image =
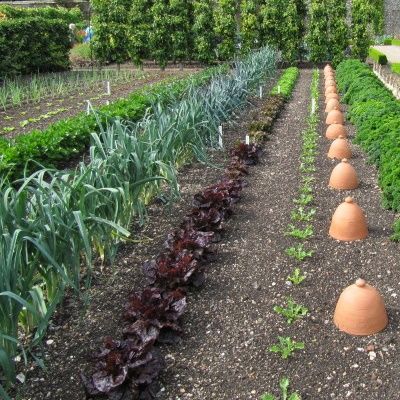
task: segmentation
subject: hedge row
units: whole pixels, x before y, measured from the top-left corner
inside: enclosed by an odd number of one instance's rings
[[[341,62],[337,69],[337,79],[340,90],[344,93],[343,99],[349,106],[349,120],[356,125],[357,129],[356,141],[368,154],[371,161],[376,164],[379,170],[379,181],[383,194],[383,205],[387,207],[400,212],[400,104],[386,87],[382,84],[369,67],[359,61],[353,60]]]
[[[384,45],[393,45],[400,46],[400,39],[396,39],[388,38],[390,39],[385,39],[384,41]]]
[[[43,130],[35,130],[28,134],[19,136],[9,142],[4,139],[0,140],[0,153],[2,157],[0,161],[0,174],[8,174],[14,178],[21,173],[28,161],[33,160],[37,163],[30,163],[27,170],[33,170],[39,163],[45,166],[55,166],[59,163],[83,152],[89,143],[91,133],[100,130],[98,123],[105,124],[109,120],[117,117],[132,122],[137,121],[143,117],[150,106],[157,101],[167,103],[177,96],[181,96],[191,84],[198,86],[204,84],[215,74],[227,70],[227,66],[210,68],[184,79],[172,79],[152,85],[148,85],[140,90],[136,91],[126,98],[118,100],[110,105],[99,107],[97,115],[81,113],[77,116],[62,120]]]
[[[381,52],[378,50],[372,47],[370,47],[369,50],[369,57],[373,60],[379,64],[384,65],[386,65],[388,62],[386,55]]]
[[[24,74],[51,71],[58,71],[67,69],[69,65],[69,51],[70,47],[68,25],[62,20],[52,20],[39,17],[31,17],[19,19],[7,19],[0,21],[0,77],[12,74]]]
[[[80,23],[83,19],[83,15],[79,8],[76,7],[71,9],[67,9],[63,7],[52,7],[30,8],[24,8],[14,7],[7,5],[0,5],[0,13],[4,14],[7,19],[21,19],[25,18],[38,17],[47,19],[51,20],[58,19],[65,21],[66,24],[73,23]]]
[[[392,64],[391,65],[391,71],[400,75],[400,63],[394,63]]]

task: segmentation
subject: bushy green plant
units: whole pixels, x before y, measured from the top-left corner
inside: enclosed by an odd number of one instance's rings
[[[390,65],[391,71],[397,74],[400,74],[400,63],[394,63]]]
[[[241,17],[240,33],[241,39],[241,52],[244,54],[248,54],[252,50],[260,46],[261,36],[261,22],[259,14],[259,2],[256,0],[243,0],[240,5]]]
[[[236,22],[237,2],[234,0],[217,0],[216,4],[214,17],[215,25],[214,29],[217,40],[217,52],[219,60],[231,60],[235,56],[236,50],[236,28],[237,30]]]
[[[329,51],[330,52],[329,59],[335,67],[345,58],[345,52],[349,45],[349,28],[346,19],[347,15],[346,0],[328,0],[329,12],[330,19],[329,30]]]
[[[369,47],[372,42],[373,31],[372,26],[372,22],[374,19],[374,9],[371,5],[370,0],[353,0],[352,3],[351,13],[352,21],[352,56],[364,61],[368,54]]]
[[[278,336],[278,343],[273,345],[269,348],[269,351],[272,352],[280,354],[281,358],[286,359],[290,357],[295,351],[304,349],[305,347],[304,343],[293,340],[289,337],[284,337]]]
[[[214,31],[214,25],[213,2],[212,0],[195,0],[193,4],[193,15],[194,21],[193,26],[194,46],[195,58],[200,61],[208,64],[215,60],[216,54],[214,50],[216,43],[216,37]]]
[[[154,0],[132,0],[127,23],[128,52],[131,59],[134,64],[140,67],[143,65],[143,59],[149,56],[150,53],[149,38],[152,27],[152,21],[151,8]]]
[[[293,88],[297,81],[299,74],[299,69],[296,67],[291,67],[286,69],[272,90],[270,94],[280,94],[284,96],[287,101],[292,94]]]
[[[307,315],[308,311],[309,310],[305,307],[295,302],[290,298],[287,298],[287,302],[286,307],[279,306],[275,306],[274,309],[275,312],[283,316],[286,320],[288,324],[291,324],[296,321]]]

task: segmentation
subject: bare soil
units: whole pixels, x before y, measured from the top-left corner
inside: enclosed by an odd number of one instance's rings
[[[314,205],[318,214],[313,224],[315,235],[306,243],[317,252],[311,259],[301,265],[308,277],[300,286],[289,285],[286,278],[298,264],[284,254],[284,250],[294,244],[294,240],[284,236],[300,181],[299,164],[301,132],[306,128],[312,70],[302,70],[293,97],[276,123],[270,141],[266,143],[263,162],[252,169],[241,201],[236,207],[236,214],[228,224],[225,239],[217,245],[218,258],[210,268],[205,287],[190,294],[187,312],[184,317],[184,335],[182,341],[175,346],[161,347],[169,366],[161,377],[162,388],[158,398],[169,400],[256,400],[265,392],[278,393],[279,378],[290,377],[291,387],[302,395],[303,400],[351,399],[356,400],[398,400],[400,391],[399,374],[400,370],[399,325],[400,317],[398,299],[400,295],[399,246],[389,240],[394,214],[380,207],[380,192],[375,168],[367,163],[364,154],[355,146],[352,161],[361,181],[360,188],[350,192],[336,192],[326,186],[334,164],[326,156],[329,144],[325,136],[323,93],[321,84],[319,137]],[[20,399],[51,399],[58,400],[85,399],[79,379],[79,371],[88,367],[92,353],[105,335],[120,336],[120,309],[128,293],[144,284],[139,268],[143,261],[156,255],[168,231],[177,226],[189,208],[193,194],[219,177],[221,170],[193,163],[181,172],[182,200],[166,208],[155,204],[151,207],[149,223],[133,236],[140,242],[125,245],[121,250],[114,268],[98,271],[91,293],[92,301],[87,309],[79,312],[79,305],[72,300],[66,302],[53,322],[42,352],[48,368],[45,373],[32,365],[27,375],[27,382],[20,390]],[[381,291],[388,309],[390,322],[386,331],[370,337],[353,337],[338,331],[331,321],[336,301],[341,291],[359,277],[363,277]],[[367,214],[371,234],[366,240],[349,243],[338,242],[328,237],[330,219],[336,206],[350,193]],[[225,131],[224,140],[227,149],[236,140],[243,137],[261,102],[253,98],[253,105],[244,110]],[[290,325],[272,310],[275,304],[282,305],[287,295],[310,309],[310,315]],[[277,336],[288,336],[305,343],[305,348],[286,361],[266,350],[277,341]],[[212,152],[210,160],[221,166],[226,160],[226,152]],[[354,135],[354,128],[348,125],[349,132]]]

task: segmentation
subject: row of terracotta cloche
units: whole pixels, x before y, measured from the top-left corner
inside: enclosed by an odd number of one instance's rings
[[[334,315],[334,323],[340,330],[353,335],[370,335],[382,331],[388,325],[388,318],[383,299],[380,293],[363,279],[357,279],[355,283],[347,287],[341,294],[337,303]],[[340,102],[340,97],[336,85],[335,72],[331,66],[327,65],[324,69],[325,83],[326,123],[328,127],[325,135],[327,139],[333,140],[328,153],[329,158],[342,160],[339,164],[335,166],[331,174],[329,182],[329,187],[340,190],[355,190],[359,185],[359,180],[355,170],[348,160],[353,156],[347,138],[347,131],[345,125],[345,120]],[[330,237],[342,241],[364,240],[368,235],[367,221],[364,213],[352,197],[346,197],[345,201],[339,205],[333,215],[329,231]]]

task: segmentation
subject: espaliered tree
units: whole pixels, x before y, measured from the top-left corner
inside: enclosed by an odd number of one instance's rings
[[[131,0],[92,0],[94,11],[93,27],[96,33],[94,37],[93,48],[97,59],[103,62],[107,61],[111,62],[115,62],[119,65],[128,59],[128,49],[127,24],[129,9],[131,5]]]
[[[191,47],[191,26],[192,4],[187,0],[170,0],[169,7],[170,32],[171,40],[171,55],[174,62],[178,61],[181,63],[189,58]]]
[[[371,43],[373,32],[373,12],[374,10],[371,6],[370,0],[353,0],[352,3],[351,15],[352,19],[352,54],[355,58],[359,58],[361,60],[365,60],[368,55],[369,47]]]
[[[263,39],[265,42],[281,50],[283,60],[292,63],[300,58],[300,50],[302,42],[302,30],[303,22],[299,17],[297,5],[298,1],[294,0],[267,0],[261,10],[262,17]]]
[[[234,57],[236,50],[236,35],[237,31],[236,14],[236,0],[217,0],[214,16],[215,26],[214,24],[214,29],[217,39],[217,49],[218,59],[223,60],[229,60]]]
[[[329,37],[329,13],[328,0],[311,0],[309,20],[309,26],[308,33],[306,37],[306,40],[310,55],[310,60],[314,62],[322,62],[329,59],[329,48],[330,44]]]
[[[151,8],[152,22],[149,38],[149,42],[151,50],[151,55],[157,62],[161,69],[165,69],[169,59],[172,50],[171,39],[169,11],[169,7],[168,0],[155,0]]]
[[[346,0],[329,0],[329,12],[330,16],[329,31],[329,41],[330,59],[335,67],[337,65],[345,58],[345,52],[349,44],[349,31],[346,20],[347,11],[346,6]]]
[[[194,49],[195,56],[198,61],[205,63],[210,63],[215,60],[216,55],[214,50],[216,43],[216,38],[214,32],[214,25],[213,4],[213,0],[195,0],[193,4],[193,17],[194,21],[193,25]]]
[[[133,0],[130,9],[128,19],[127,31],[128,43],[128,52],[131,59],[134,64],[142,68],[143,64],[143,59],[149,56],[150,52],[149,41],[149,37],[152,26],[152,21],[151,8],[153,4],[153,0]]]
[[[240,25],[241,48],[242,54],[248,54],[252,50],[256,48],[260,45],[261,33],[261,21],[259,15],[259,2],[256,0],[242,0],[240,7],[241,14]]]

